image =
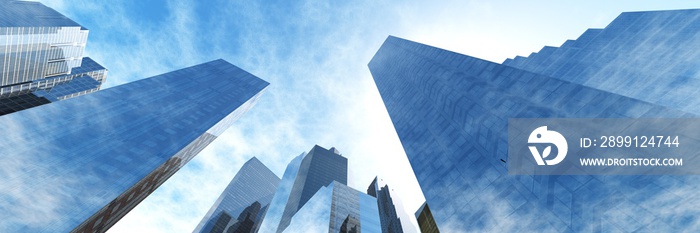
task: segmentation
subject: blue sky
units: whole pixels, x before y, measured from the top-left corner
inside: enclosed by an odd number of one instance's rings
[[[408,219],[422,202],[423,197],[367,67],[368,62],[389,34],[488,60],[498,62],[516,55],[527,55],[545,45],[558,46],[567,39],[575,38],[588,28],[604,27],[620,13],[626,11],[697,8],[700,4],[686,1],[583,1],[572,3],[557,1],[456,1],[426,2],[359,1],[351,3],[340,1],[327,2],[307,1],[123,1],[49,0],[43,2],[90,29],[86,54],[109,69],[105,88],[216,59],[222,58],[271,83],[267,91],[256,106],[199,155],[112,228],[111,232],[189,232],[195,227],[244,162],[253,156],[257,157],[279,176],[292,158],[316,144],[328,148],[335,146],[349,161],[349,186],[364,192],[376,174],[383,177],[401,199]]]

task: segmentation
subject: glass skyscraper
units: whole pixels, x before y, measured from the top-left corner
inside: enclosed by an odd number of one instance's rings
[[[356,233],[380,233],[382,232],[376,198],[363,193],[334,180],[331,184],[320,188],[292,218],[290,225],[286,228],[284,232],[303,232]]]
[[[81,95],[99,90],[106,74],[106,69],[89,58],[83,58],[83,53],[87,40],[88,30],[80,25],[52,9],[37,2],[0,0],[2,7],[0,11],[0,115],[6,114],[40,105]]]
[[[332,182],[335,181],[347,186],[347,171],[348,163],[347,158],[343,157],[334,147],[329,150],[316,145],[304,157],[301,162],[286,204],[285,208],[280,220],[277,232],[283,232],[289,224],[292,218],[320,188],[327,186]]]
[[[624,72],[636,69],[642,61],[616,64],[606,71],[615,80],[624,80],[630,84],[610,83],[606,87],[570,80],[566,77],[550,76],[478,59],[390,36],[369,63],[370,70],[438,226],[444,232],[477,231],[571,231],[580,232],[603,231],[651,231],[658,232],[697,231],[700,227],[697,213],[700,196],[695,194],[700,184],[694,176],[615,176],[571,175],[563,176],[507,175],[507,118],[636,118],[697,117],[686,106],[640,100],[628,92],[616,93],[613,87],[634,87],[658,80],[657,89],[646,91],[652,95],[657,92],[672,93],[664,96],[687,95],[684,88],[669,88],[662,77],[631,76],[616,79],[613,71]],[[664,31],[663,27],[698,28],[697,11],[641,12],[633,15],[655,18],[657,27],[630,26],[634,31],[626,34],[654,39],[657,31]],[[625,24],[613,23],[602,30],[612,30],[606,36],[595,39],[606,48],[598,56],[637,59],[622,52],[627,37],[621,32],[627,28],[610,26]],[[688,62],[698,61],[685,59],[689,51],[680,51],[684,46],[673,47],[646,46],[631,54],[647,52],[667,55],[665,61],[649,61],[654,64],[667,61],[671,74],[677,66],[690,69]],[[663,35],[678,43],[696,43],[698,36],[688,34],[676,35]],[[578,61],[564,59],[560,69],[575,67]],[[684,17],[693,22],[691,26],[672,23]],[[583,62],[597,59],[595,53],[589,53]],[[595,71],[603,67],[592,65],[584,70]],[[511,62],[522,62],[523,58],[515,58]],[[580,38],[575,42],[583,42],[588,39]],[[670,17],[651,17],[656,14]],[[648,43],[641,39],[635,39],[640,43]]]
[[[421,205],[421,206],[416,212],[415,214],[419,227],[421,233],[438,233],[440,232],[430,210],[429,206],[425,203]]]
[[[377,177],[372,181],[367,190],[367,194],[377,199],[377,203],[381,225],[382,233],[403,233],[403,230],[399,216],[397,215],[396,208],[394,205],[394,199],[393,199],[388,185],[383,182],[384,181]]]
[[[261,162],[254,157],[245,163],[193,232],[212,233],[222,233],[226,232],[247,233],[252,233],[257,232],[278,186],[280,179]]]
[[[269,83],[223,60],[216,60],[202,64],[129,83],[86,95],[5,115],[0,117],[0,181],[0,229],[9,232],[100,232],[109,228],[177,171],[254,105]]]
[[[316,145],[307,153],[303,153],[293,159],[288,165],[277,189],[259,232],[326,232],[361,233],[382,232],[376,198],[346,186],[347,180],[347,159],[341,155],[335,148],[326,149]]]
[[[73,68],[71,74],[61,75],[25,84],[8,86],[0,88],[0,106],[0,115],[7,114],[33,107],[74,97],[93,92],[98,91],[104,82],[107,71],[105,68],[88,57],[83,57],[81,66]]]
[[[264,220],[260,228],[259,232],[276,232],[282,217],[288,201],[297,176],[302,159],[306,156],[305,151],[293,159],[287,166],[272,200]]]

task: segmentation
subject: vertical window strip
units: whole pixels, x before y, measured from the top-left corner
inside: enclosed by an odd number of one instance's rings
[[[7,61],[9,60],[9,49],[11,34],[10,36],[9,28],[4,28],[5,33],[6,37],[6,44],[4,50],[4,56],[2,71],[2,79],[0,80],[3,85],[9,80],[7,80],[8,70],[8,65],[9,65]]]
[[[27,47],[25,50],[26,50],[27,57],[24,61],[24,70],[27,72],[23,72],[21,79],[24,81],[31,80],[30,74],[31,72],[30,68],[31,68],[30,64],[34,54],[33,53],[33,49],[32,51],[33,46],[30,42],[33,37],[33,27],[27,27],[26,30],[27,30],[23,37],[25,37],[24,45],[25,43]]]
[[[14,46],[15,48],[15,52],[16,56],[14,57],[13,62],[11,65],[13,68],[14,72],[13,72],[8,84],[15,83],[16,81],[16,76],[19,71],[19,67],[17,65],[19,62],[19,57],[22,55],[19,55],[21,51],[19,49],[21,48],[18,46]],[[16,40],[18,39],[13,37],[13,44],[18,44],[18,43]],[[19,30],[13,30],[16,34],[14,35],[19,35]]]

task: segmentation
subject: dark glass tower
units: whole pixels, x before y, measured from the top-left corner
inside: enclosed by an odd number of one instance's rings
[[[0,0],[1,7],[0,12],[0,115],[6,114],[48,103],[98,91],[106,76],[106,69],[89,58],[83,58],[83,53],[87,40],[88,30],[80,25],[52,9],[37,2]]]
[[[395,208],[393,199],[390,192],[389,186],[377,177],[376,177],[369,186],[367,190],[367,194],[371,195],[377,199],[378,208],[382,231],[384,233],[403,233],[403,229],[401,225],[401,221],[398,216]]]
[[[254,157],[245,163],[193,232],[212,233],[235,232],[244,233],[252,233],[257,232],[278,186],[280,179],[261,162]]]
[[[297,211],[303,207],[306,203],[321,187],[328,186],[331,182],[336,181],[347,186],[347,158],[343,157],[334,147],[328,150],[317,145],[316,144],[302,160],[282,216],[277,231],[280,232],[284,231],[289,224],[292,217]]]
[[[425,202],[417,211],[415,214],[419,227],[421,233],[438,233],[440,232],[430,210],[429,206]]]
[[[457,232],[461,230],[472,231],[572,231],[576,232],[605,231],[696,231],[700,225],[696,219],[697,207],[679,204],[668,205],[668,200],[676,200],[680,203],[697,203],[700,197],[696,195],[684,195],[700,188],[700,183],[691,176],[516,176],[507,174],[507,118],[621,118],[697,117],[689,113],[560,79],[478,59],[390,36],[369,63],[370,70],[437,224],[444,231]],[[614,54],[616,46],[612,43],[606,51]],[[633,62],[627,69],[634,69]],[[674,54],[663,49],[665,54]],[[666,89],[667,93],[677,89]],[[686,39],[696,41],[695,37]]]
[[[103,90],[95,93],[29,109],[0,117],[0,168],[0,229],[9,232],[99,232],[106,230],[126,214],[190,160],[254,105],[268,83],[223,60],[217,60]]]

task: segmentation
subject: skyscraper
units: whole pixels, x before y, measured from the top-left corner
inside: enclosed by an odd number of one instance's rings
[[[384,233],[403,233],[403,229],[401,225],[401,221],[398,216],[394,204],[394,199],[393,199],[388,185],[381,180],[377,177],[372,181],[367,190],[367,194],[377,199],[377,203],[381,225],[382,231]]]
[[[0,0],[3,6],[0,10],[0,115],[92,92],[99,90],[107,70],[89,58],[83,58],[83,53],[87,40],[88,30],[80,25],[41,3],[24,1]]]
[[[692,117],[696,115],[571,82],[494,63],[390,36],[369,63],[370,70],[438,226],[444,232],[475,231],[676,231],[700,228],[694,217],[698,208],[681,205],[666,205],[669,198],[682,203],[696,203],[700,197],[696,195],[677,195],[694,191],[700,185],[690,177],[658,176],[559,176],[507,175],[507,118],[587,118]],[[615,51],[613,46],[607,51]]]
[[[327,232],[332,233],[336,232],[343,233],[380,233],[382,232],[376,198],[363,193],[336,181],[334,181],[327,186],[320,188],[296,214],[292,217],[290,225],[286,228],[285,232]]]
[[[438,233],[440,232],[430,210],[429,206],[425,203],[421,205],[421,207],[416,211],[415,215],[419,225],[420,232],[423,233]]]
[[[0,117],[0,165],[0,205],[3,209],[0,213],[0,230],[12,232],[101,232],[109,228],[177,171],[254,105],[269,83],[223,60],[216,60],[202,64],[107,89],[99,92],[29,109]]]
[[[280,181],[280,179],[261,162],[255,156],[245,163],[193,232],[214,233],[232,232],[249,233],[258,232],[260,225],[263,220]]]
[[[285,170],[285,171],[272,200],[264,220],[260,228],[259,232],[276,232],[279,225],[288,201],[298,173],[302,160],[306,154],[305,151],[290,161]]]
[[[383,232],[380,222],[378,202],[376,198],[344,185],[347,181],[347,159],[341,155],[334,147],[328,150],[316,145],[307,153],[303,153],[293,159],[288,165],[271,203],[267,214],[260,228],[260,232],[327,232],[360,233]],[[383,188],[380,195],[387,194]],[[311,192],[311,196],[305,195]]]
[[[74,97],[93,92],[98,91],[105,80],[107,70],[103,67],[88,57],[84,57],[80,67],[73,68],[71,74],[57,76],[19,85],[12,85],[1,88],[0,89],[0,107],[0,115],[7,114],[33,107]]]
[[[332,182],[335,181],[347,186],[347,169],[348,163],[347,158],[343,157],[334,147],[328,150],[317,145],[315,145],[302,160],[283,213],[276,232],[283,232],[289,224],[292,218],[320,188],[327,186]]]

